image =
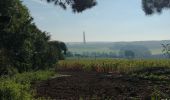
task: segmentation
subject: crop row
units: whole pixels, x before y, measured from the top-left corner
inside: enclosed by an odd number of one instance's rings
[[[93,60],[88,59],[84,60],[66,60],[60,61],[58,67],[57,65],[56,70],[65,71],[88,71],[105,72],[120,72],[127,73],[131,72],[145,68],[158,67],[170,68],[170,60],[166,59],[150,59],[144,60],[138,59],[134,60],[122,59],[105,59]]]

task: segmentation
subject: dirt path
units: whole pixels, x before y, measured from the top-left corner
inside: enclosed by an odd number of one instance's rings
[[[167,88],[166,83],[164,84],[158,82],[154,82],[137,78],[131,78],[125,75],[123,75],[116,73],[105,74],[103,73],[85,72],[61,72],[59,73],[65,76],[53,78],[46,81],[43,81],[35,85],[37,92],[37,97],[50,97],[55,100],[105,100],[129,100],[138,98],[143,100],[150,99],[153,92],[155,88],[155,85],[163,89],[163,91],[170,88]]]

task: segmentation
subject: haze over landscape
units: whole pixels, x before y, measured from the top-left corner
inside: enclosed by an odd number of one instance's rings
[[[0,100],[170,100],[170,20],[170,0],[0,0]]]
[[[87,10],[81,13],[74,13],[69,9],[65,11],[61,8],[55,6],[51,4],[47,4],[46,2],[38,0],[23,0],[24,4],[28,7],[31,14],[34,18],[34,21],[38,27],[42,30],[49,32],[52,36],[52,40],[58,40],[66,42],[82,42],[82,38],[83,32],[84,30],[86,33],[86,39],[88,42],[105,41],[111,41],[109,42],[116,41],[134,41],[157,40],[168,40],[170,36],[170,30],[169,25],[170,27],[170,21],[168,21],[170,17],[170,11],[168,10],[164,10],[162,14],[157,14],[146,16],[142,10],[141,6],[142,8],[141,1],[137,0],[107,0],[107,3],[103,0],[98,0],[98,4],[92,9]]]

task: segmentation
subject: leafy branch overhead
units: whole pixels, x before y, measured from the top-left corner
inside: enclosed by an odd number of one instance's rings
[[[65,9],[69,6],[71,6],[71,7],[74,13],[75,12],[81,12],[89,8],[91,8],[95,6],[96,6],[97,2],[96,0],[45,0],[50,3],[55,3],[53,4],[58,5],[64,9]],[[142,0],[142,8],[145,13],[145,14],[150,15],[154,13],[161,13],[163,9],[165,9],[170,8],[170,0]]]
[[[170,0],[142,0],[143,10],[144,10],[146,14],[160,13],[161,13],[163,9],[165,9],[170,8]]]
[[[97,4],[96,0],[47,0],[47,2],[51,3],[51,2],[55,4],[56,5],[58,5],[64,9],[65,9],[69,6],[71,6],[71,7],[74,13],[75,12],[79,12],[77,13],[84,11],[86,9],[91,8]]]

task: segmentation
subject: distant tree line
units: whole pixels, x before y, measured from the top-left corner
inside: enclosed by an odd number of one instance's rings
[[[95,58],[117,58],[118,57],[116,53],[112,52],[106,53],[108,52],[85,52],[81,53],[73,52],[68,51],[66,55],[66,57],[74,57],[78,58],[76,57],[85,58],[90,58],[88,57]]]
[[[47,32],[43,32],[39,29],[37,27],[33,21],[33,19],[30,15],[28,9],[22,4],[20,0],[1,0],[0,3],[0,75],[7,74],[15,72],[20,72],[34,70],[44,69],[49,68],[55,65],[56,61],[60,59],[64,59],[64,58],[63,54],[67,51],[67,47],[66,46],[63,42],[55,41],[50,41],[50,36]]]
[[[148,48],[142,45],[126,45],[122,47],[121,46],[119,53],[120,57],[125,58],[150,58],[152,54]]]
[[[170,54],[170,46],[169,44],[165,45],[161,44],[164,46],[163,51],[164,55],[162,54],[155,54],[153,55],[150,50],[146,47],[142,45],[133,45],[135,44],[131,45],[130,44],[128,45],[119,45],[120,48],[118,52],[114,52],[115,49],[114,48],[112,52],[89,52],[91,51],[79,53],[75,52],[72,52],[68,51],[66,57],[84,58],[124,58],[131,59],[138,58],[142,59],[151,58],[169,58]]]

